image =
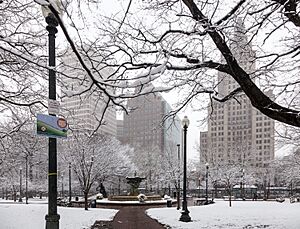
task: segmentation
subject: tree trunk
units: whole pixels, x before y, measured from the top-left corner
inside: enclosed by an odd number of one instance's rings
[[[232,192],[231,194],[231,189],[230,187],[228,191],[229,195],[229,207],[232,207],[232,201],[231,196]]]
[[[300,125],[299,111],[291,109],[288,107],[284,107],[271,100],[264,92],[260,90],[258,86],[254,83],[248,73],[242,68],[234,57],[231,51],[226,42],[219,31],[215,29],[207,17],[201,11],[196,4],[194,0],[183,0],[183,2],[189,9],[194,19],[202,24],[203,28],[206,29],[209,35],[215,44],[218,49],[226,60],[227,65],[218,65],[218,70],[228,74],[232,76],[250,100],[252,105],[264,114],[269,117],[275,120],[294,126],[299,127]]]
[[[217,185],[215,185],[214,189],[215,187],[215,197],[213,198],[218,198],[218,196]]]
[[[85,210],[88,210],[88,192],[85,191],[84,194],[84,198]]]

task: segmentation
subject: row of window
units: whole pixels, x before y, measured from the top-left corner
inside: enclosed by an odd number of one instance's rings
[[[270,143],[270,139],[266,139],[262,140],[256,140],[256,144],[269,143]]]

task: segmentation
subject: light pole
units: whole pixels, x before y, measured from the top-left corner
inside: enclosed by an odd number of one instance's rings
[[[26,157],[25,172],[25,203],[28,204],[28,154]]]
[[[19,172],[20,170],[20,191],[19,189],[20,193],[20,194],[18,202],[22,202],[22,168],[20,168]]]
[[[122,194],[121,193],[121,186],[120,188],[121,179],[119,175],[118,177],[118,195]]]
[[[71,163],[69,163],[69,203],[71,203],[72,194],[71,187]]]
[[[180,144],[177,144],[178,160],[178,179],[177,183],[178,182],[177,197],[177,210],[181,209],[180,208]]]
[[[199,180],[198,187],[199,188],[198,197],[199,199],[201,196],[201,188],[200,190],[201,182],[201,177],[199,177],[198,180]]]
[[[45,217],[46,221],[46,229],[59,229],[59,221],[60,217],[57,213],[57,143],[56,138],[49,138],[48,151],[49,156],[48,163],[48,213]],[[54,15],[47,6],[42,8],[43,14],[45,18],[47,24],[46,28],[48,32],[48,38],[49,44],[48,42],[49,62],[49,92],[48,96],[49,100],[56,100],[56,73],[54,69],[55,65],[55,35],[58,31],[56,27],[58,26],[58,21]],[[57,0],[54,2],[59,6],[59,1]],[[56,116],[54,114],[49,114],[50,115]]]
[[[187,172],[187,133],[187,129],[189,125],[189,118],[188,120],[187,116],[184,116],[182,123],[184,135],[183,150],[183,199],[181,216],[179,220],[185,222],[189,222],[191,221],[191,217],[189,216],[189,212],[187,206],[186,190]]]
[[[244,184],[244,175],[245,171],[246,170],[242,169],[242,174],[241,189],[241,197],[244,201],[245,199]]]
[[[208,204],[208,175],[209,163],[207,163],[205,164],[206,168],[206,180],[205,178],[206,184],[206,194],[205,198],[206,200],[206,204]]]
[[[64,176],[65,175],[61,174],[61,189],[62,187],[61,193],[61,197],[64,198]]]

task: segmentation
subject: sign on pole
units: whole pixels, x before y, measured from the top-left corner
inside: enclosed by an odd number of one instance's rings
[[[49,115],[41,114],[37,114],[37,133],[38,135],[42,135],[48,137],[56,138],[63,137],[67,137],[68,124],[67,123],[66,119],[59,117]]]
[[[52,99],[48,99],[48,113],[50,114],[54,114],[58,115],[59,113],[59,109],[60,105],[59,101]]]

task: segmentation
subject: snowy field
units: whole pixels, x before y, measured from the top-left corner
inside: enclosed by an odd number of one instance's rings
[[[252,201],[234,201],[231,209],[226,201],[221,200],[212,205],[204,206],[197,206],[189,207],[190,215],[193,222],[185,223],[179,221],[181,213],[175,208],[156,208],[150,209],[146,212],[151,217],[157,219],[160,223],[168,225],[173,229],[258,229],[262,228],[273,229],[300,229],[300,203],[290,204],[287,200],[283,203],[274,202]],[[45,228],[45,216],[47,212],[47,204],[39,203],[47,201],[30,201],[28,205],[21,203],[11,203],[11,201],[0,200],[0,229],[40,229]],[[67,208],[59,207],[58,211],[61,217],[60,222],[60,229],[85,229],[90,227],[97,220],[112,220],[118,210],[106,209],[90,209],[87,211],[81,208]]]
[[[40,229],[45,228],[45,216],[47,213],[47,204],[43,204],[33,203],[27,205],[23,203],[24,204],[14,203],[5,203],[0,200],[0,229]],[[86,211],[82,208],[68,208],[58,207],[58,212],[60,215],[60,229],[79,229],[90,228],[91,224],[92,226],[96,220],[112,220],[118,210],[108,209],[90,209]]]
[[[287,200],[282,203],[274,202],[252,201],[234,201],[232,207],[230,208],[227,201],[219,200],[214,204],[206,206],[196,206],[188,207],[192,221],[188,223],[180,222],[179,220],[181,213],[175,208],[159,208],[147,210],[147,214],[151,217],[158,220],[160,223],[168,225],[173,229],[250,229],[256,229],[260,228],[275,229],[300,229],[300,203],[291,204]]]

